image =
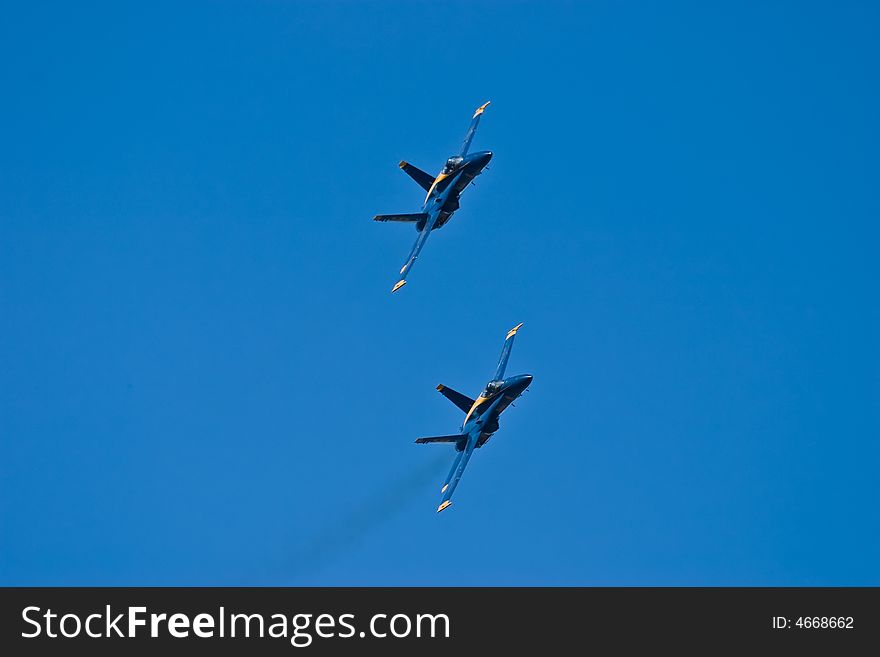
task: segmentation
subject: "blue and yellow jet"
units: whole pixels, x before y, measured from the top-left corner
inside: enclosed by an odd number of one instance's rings
[[[489,151],[481,151],[468,155],[468,151],[483,112],[490,102],[486,103],[476,109],[459,154],[448,158],[441,172],[435,177],[404,161],[398,165],[427,192],[421,212],[410,214],[376,215],[373,220],[385,222],[389,221],[414,223],[419,234],[407,260],[401,269],[399,280],[393,287],[392,292],[399,290],[406,282],[406,277],[414,264],[431,231],[444,226],[459,207],[459,197],[464,190],[487,165],[494,154]]]
[[[441,490],[442,498],[437,510],[439,512],[450,506],[453,493],[474,450],[484,445],[499,427],[499,415],[526,390],[532,381],[532,375],[519,375],[503,378],[515,336],[522,322],[507,333],[497,368],[493,378],[475,400],[441,384],[436,389],[466,414],[459,433],[454,435],[419,438],[414,442],[421,444],[436,443],[454,443],[457,454]]]

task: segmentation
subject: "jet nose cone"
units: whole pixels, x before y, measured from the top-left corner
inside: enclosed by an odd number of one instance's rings
[[[533,378],[532,375],[525,374],[515,377],[515,382],[514,384],[517,389],[524,391],[531,383]]]
[[[493,153],[490,151],[483,151],[478,153],[474,154],[473,158],[478,167],[482,170],[489,162],[493,158]]]

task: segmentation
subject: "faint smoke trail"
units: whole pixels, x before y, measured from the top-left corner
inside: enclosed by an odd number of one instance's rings
[[[353,548],[372,531],[382,523],[402,511],[412,500],[414,495],[423,493],[428,486],[436,483],[438,492],[444,469],[448,464],[450,456],[445,450],[420,466],[395,479],[388,481],[386,485],[363,499],[357,507],[346,513],[339,514],[294,554],[293,577],[309,574],[327,565],[333,560]]]

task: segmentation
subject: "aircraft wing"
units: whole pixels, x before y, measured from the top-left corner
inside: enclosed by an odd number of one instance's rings
[[[493,378],[493,381],[497,381],[502,379],[511,353],[513,343],[516,333],[523,324],[522,322],[508,332],[504,343],[496,371]]]
[[[406,262],[399,272],[400,278],[393,288],[392,292],[399,290],[406,282],[406,277],[414,264],[427,239],[431,232],[438,216],[436,212],[430,213],[423,229],[419,234],[416,241],[411,250]]]
[[[447,481],[442,490],[443,496],[440,504],[437,509],[438,513],[442,511],[450,505],[452,495],[475,448],[479,437],[479,431],[476,431],[468,436],[468,441],[463,451],[458,454],[455,460],[448,476]]]
[[[463,142],[460,154],[463,158],[467,153],[474,136],[482,114],[485,109],[491,102],[486,102],[475,111],[470,125]]]
[[[400,278],[392,289],[392,293],[401,288],[406,282],[406,277],[414,264],[420,253],[439,216],[440,209],[454,188],[463,171],[459,171],[450,181],[448,185],[442,193],[436,198],[432,208],[428,212],[427,220],[414,245],[406,262],[400,271]]]

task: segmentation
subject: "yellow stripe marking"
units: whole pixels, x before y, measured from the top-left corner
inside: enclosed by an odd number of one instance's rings
[[[451,173],[442,173],[437,176],[429,189],[425,199],[425,203],[428,200],[437,184],[451,175]]]
[[[472,119],[483,113],[484,109],[489,105],[491,101],[488,101],[485,103],[476,110],[472,118]]]
[[[395,285],[392,290],[392,293],[397,291],[399,289],[404,285],[406,284],[406,280],[399,280]]]
[[[463,424],[467,424],[470,417],[477,408],[479,406],[490,398],[484,397],[481,394],[474,402],[467,414]]]
[[[444,501],[438,508],[437,511],[438,513],[442,511],[451,505],[451,501],[447,500],[448,501]]]
[[[515,335],[519,328],[523,327],[523,323],[520,323],[515,327],[508,332],[506,338],[506,339],[510,339],[511,337]]]

